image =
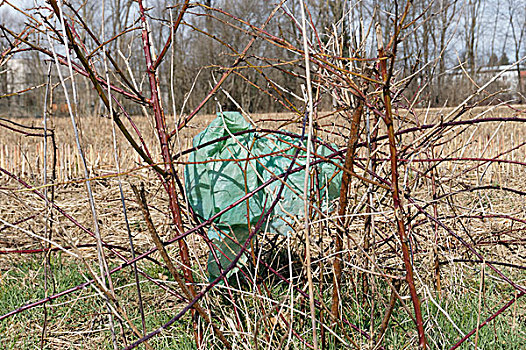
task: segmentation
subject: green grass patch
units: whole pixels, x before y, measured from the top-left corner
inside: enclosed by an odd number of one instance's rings
[[[29,309],[0,321],[0,349],[22,350],[40,348],[42,341],[42,329],[46,318],[46,335],[43,343],[45,349],[113,349],[112,338],[109,323],[108,310],[105,300],[90,286],[57,299],[47,304],[45,309],[41,306]],[[57,255],[52,262],[52,276],[48,274],[47,293],[45,286],[46,279],[42,262],[35,259],[28,259],[13,264],[8,271],[2,274],[0,282],[0,314],[5,314],[27,304],[84,283],[89,275],[85,268]],[[181,308],[180,304],[152,283],[141,283],[141,290],[143,298],[146,328],[147,332],[155,330],[173,317]],[[142,327],[132,269],[126,269],[112,275],[114,284],[121,306],[125,309],[128,316],[140,331]],[[182,320],[149,342],[156,349],[195,349],[189,316],[185,315]],[[119,347],[125,347],[122,335],[124,333],[128,343],[137,339],[125,324],[114,318]],[[152,276],[156,276],[158,268],[151,264],[145,267]],[[98,267],[93,266],[94,271],[98,271]]]
[[[108,317],[108,310],[105,300],[90,286],[52,301],[46,307],[40,306],[19,313],[0,322],[0,348],[18,350],[41,348],[42,328],[46,319],[46,329],[43,349],[113,349]],[[42,262],[36,259],[26,259],[12,264],[9,269],[0,276],[0,314],[4,314],[27,304],[86,282],[87,275],[86,268],[56,254],[52,261],[52,277],[48,273],[46,293],[46,279]],[[473,328],[477,326],[479,306],[479,276],[476,272],[461,284],[444,291],[444,295],[440,300],[434,293],[432,301],[428,295],[421,295],[426,334],[431,349],[448,349]],[[515,304],[479,331],[477,344],[480,349],[526,349],[525,299],[517,299]],[[382,281],[377,280],[375,293],[364,297],[359,288],[351,288],[350,284],[342,291],[343,313],[348,320],[367,332],[377,330],[383,317],[390,290]],[[276,346],[287,333],[283,323],[272,327],[276,309],[252,297],[252,286],[245,285],[233,293],[238,305],[243,305],[250,309],[241,311],[241,323],[254,322],[253,316],[260,317],[258,338],[261,346],[266,347],[268,338]],[[143,298],[147,333],[151,332],[167,322],[184,306],[179,300],[141,277],[141,289]],[[416,343],[416,332],[414,324],[404,308],[397,302],[382,344],[387,349],[413,349]],[[195,349],[190,313],[186,314],[181,320],[151,340],[150,344],[155,349]],[[132,268],[127,268],[113,274],[113,282],[121,305],[138,329],[142,328]],[[486,277],[480,309],[480,323],[514,297],[513,290],[506,283]],[[234,319],[232,302],[222,285],[210,293],[211,304],[215,306],[211,311],[217,322],[225,324],[225,316]],[[297,304],[293,324],[294,330],[308,341],[311,337],[308,301],[296,297]],[[139,266],[151,276],[173,282],[165,269],[150,262],[142,261]],[[115,320],[119,348],[124,348],[123,333],[128,344],[137,339],[125,324]],[[281,283],[268,284],[272,300],[287,300],[288,287]],[[233,343],[254,348],[253,335],[245,334],[243,339],[238,339],[228,335]],[[346,333],[360,346],[367,347],[367,341],[351,328],[346,326]],[[341,348],[326,331],[326,350]],[[322,292],[326,305],[330,305],[331,288],[327,288]],[[475,335],[460,348],[465,349],[474,349]],[[291,348],[305,348],[297,338],[292,337]],[[410,300],[406,298],[405,303],[412,314],[413,310]],[[406,285],[402,284],[401,295],[407,295]],[[334,331],[342,335],[342,330],[335,326]],[[326,311],[323,317],[328,324]],[[266,305],[268,310],[261,310]],[[99,267],[93,266],[95,272]]]

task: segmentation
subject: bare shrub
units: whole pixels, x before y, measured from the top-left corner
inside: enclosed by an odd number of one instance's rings
[[[474,92],[449,109],[419,109],[426,86],[413,87],[422,67],[408,67],[402,54],[407,39],[430,20],[429,7],[414,7],[412,1],[389,2],[389,8],[369,7],[365,4],[332,6],[329,16],[296,2],[265,3],[255,16],[231,6],[213,8],[211,2],[146,7],[145,1],[104,3],[99,13],[86,2],[53,1],[24,11],[25,25],[21,30],[0,26],[9,39],[0,64],[28,51],[38,56],[48,71],[42,86],[42,124],[34,127],[2,118],[0,125],[11,134],[42,141],[41,152],[27,152],[40,159],[16,163],[41,165],[17,173],[2,165],[2,243],[11,247],[1,251],[9,259],[28,253],[41,258],[45,278],[44,293],[0,315],[2,322],[43,307],[38,330],[42,348],[60,338],[63,348],[82,340],[83,332],[99,335],[83,346],[125,348],[161,346],[167,330],[182,326],[198,348],[324,348],[342,346],[360,348],[386,348],[397,341],[411,347],[459,347],[462,343],[482,344],[481,329],[516,304],[526,291],[520,283],[520,271],[524,269],[523,233],[526,222],[524,202],[525,148],[524,109],[511,105],[491,86],[500,76],[468,85]],[[209,218],[199,217],[188,204],[182,169],[195,148],[188,141],[212,119],[200,113],[224,109],[241,110],[253,128],[242,132],[287,139],[294,154],[278,153],[290,161],[288,167]],[[208,231],[219,218],[272,184],[278,184],[255,223],[247,216],[246,240],[233,242],[236,250],[225,266]],[[83,289],[89,289],[97,312],[64,340],[53,317],[54,306]],[[284,189],[289,188],[291,175],[306,172],[303,189],[290,191],[305,204],[303,213],[287,213],[290,230],[283,236],[266,230],[274,208],[282,205]],[[55,152],[59,110],[68,116],[68,136],[76,175],[57,180],[60,159]],[[341,177],[339,197],[330,205],[324,204],[318,167],[325,162],[334,165]],[[445,304],[454,303],[468,289],[477,300],[467,311],[477,316],[474,328],[456,324]],[[60,291],[53,286],[58,267],[52,258],[66,255],[83,279]],[[180,54],[188,39],[203,47],[211,72]],[[488,277],[494,280],[508,298],[490,305],[485,289]],[[94,154],[110,149],[112,157],[110,170],[98,166]],[[220,265],[218,278],[211,278],[206,270],[207,258]],[[266,105],[283,114],[264,115],[251,113]],[[249,150],[246,159],[233,159],[244,170],[255,157]],[[500,101],[498,107],[477,108],[490,98]],[[148,318],[169,309],[166,319]],[[83,115],[94,113],[100,125]],[[99,323],[106,325],[96,332],[92,329]],[[477,275],[463,276],[473,268]],[[88,140],[95,130],[98,140]],[[332,151],[322,155],[321,146]],[[5,325],[6,333],[17,332]]]

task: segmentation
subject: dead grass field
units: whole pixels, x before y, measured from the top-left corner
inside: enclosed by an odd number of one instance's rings
[[[441,181],[443,193],[455,193],[450,201],[439,204],[437,210],[442,220],[462,232],[464,237],[485,253],[488,260],[503,261],[519,266],[526,266],[525,240],[526,204],[523,197],[526,190],[526,146],[520,146],[526,139],[526,127],[521,123],[490,122],[476,125],[454,127],[444,134],[435,147],[426,154],[414,154],[402,164],[401,179],[405,189],[424,203],[433,201],[429,186],[416,175],[428,170],[431,163],[418,159],[461,158],[499,159],[503,162],[452,160],[439,163],[434,170]],[[71,120],[67,118],[55,118],[50,121],[50,127],[56,132],[57,154],[57,177],[51,187],[41,188],[44,147],[42,139],[20,135],[0,127],[0,166],[42,191],[54,189],[55,203],[88,229],[92,226],[90,209],[84,186],[84,178],[72,133]],[[80,119],[81,139],[90,172],[103,240],[119,251],[126,252],[128,244],[127,230],[123,219],[112,144],[112,129],[110,121],[100,116]],[[33,227],[45,227],[45,202],[19,183],[2,174],[0,178],[0,217],[34,234],[0,225],[0,287],[17,271],[26,275],[23,284],[31,287],[31,272],[19,270],[20,262],[27,262],[31,255],[6,252],[43,249],[45,244],[34,235],[44,235],[39,231],[33,231]],[[145,182],[149,194],[153,219],[162,237],[169,237],[171,231],[166,214],[164,192],[158,187],[151,171],[143,168],[140,160],[117,131],[120,164],[128,210],[128,219],[133,233],[137,251],[143,252],[155,245],[147,232],[138,207],[134,202],[129,183]],[[73,315],[63,316],[64,322],[53,323],[50,338],[54,349],[85,348],[94,349],[106,346],[105,327],[67,324]],[[440,239],[444,294],[464,293],[465,283],[458,283],[465,271],[455,266],[454,261],[464,259],[466,254],[452,238]],[[64,233],[54,240],[67,248],[77,244],[85,259],[96,258],[95,239],[87,235],[60,214],[54,214],[54,230]],[[318,119],[318,137],[343,147],[349,122],[333,115]],[[206,127],[214,116],[197,116],[176,140],[175,147],[182,150],[190,148],[194,136]],[[292,115],[259,115],[253,117],[260,128],[275,127],[283,124],[282,128],[297,132],[302,126],[297,120],[294,124]],[[399,129],[409,128],[415,125],[437,123],[447,110],[419,111],[418,119],[404,111],[399,114],[405,122]],[[196,262],[196,273],[206,277],[206,250],[198,248],[204,243],[192,237],[189,242]],[[143,135],[153,154],[159,154],[151,122],[142,116],[133,119],[139,129],[148,131]],[[475,117],[508,116],[520,113],[507,107],[493,110],[475,109],[461,117],[464,121]],[[31,327],[27,319],[18,318],[9,327],[10,334],[21,336],[25,331],[38,339],[41,329]],[[417,235],[431,237],[437,233],[432,230],[418,228],[426,223],[420,219],[411,223]],[[152,303],[178,303],[169,296],[145,292]],[[349,227],[359,242],[364,218],[357,218]],[[421,140],[421,133],[404,135],[403,145],[410,145]],[[432,272],[434,262],[430,248],[427,255],[420,260]],[[393,230],[380,214],[377,224],[386,231],[386,236]],[[28,125],[41,126],[42,120],[23,119],[15,121]],[[468,190],[478,186],[495,186],[495,191],[480,192]],[[425,283],[434,284],[432,274],[420,276]],[[357,187],[352,199],[357,203],[363,190]],[[395,260],[396,256],[383,256],[386,265]],[[524,310],[515,310],[514,321],[523,316]],[[482,218],[482,214],[490,215],[494,213],[499,215],[490,220]],[[379,158],[383,158],[386,144],[380,146]],[[498,187],[513,188],[516,192],[499,191]],[[71,284],[83,282],[77,277],[71,279]],[[92,318],[92,322],[102,322],[99,315]],[[34,300],[38,296],[27,295],[26,301]],[[166,279],[160,269],[157,278]],[[509,276],[521,276],[515,269]],[[38,315],[32,315],[32,322],[38,322]],[[110,261],[117,263],[115,256],[110,254]],[[385,166],[386,159],[379,162],[379,167]],[[478,287],[475,283],[470,287],[476,292]],[[505,215],[520,219],[510,221]],[[87,293],[77,298],[91,298]],[[477,278],[476,269],[470,277]],[[146,269],[148,261],[140,264]],[[73,328],[76,333],[68,337]],[[48,178],[52,173],[48,167]],[[151,313],[159,312],[152,308]]]
[[[462,153],[490,158],[498,155],[502,152],[517,145],[525,139],[525,128],[521,124],[492,122],[470,127],[458,137],[459,128],[455,128],[448,132],[449,139],[443,139],[444,143],[440,150],[443,154],[453,157]],[[32,137],[18,134],[0,126],[0,167],[24,178],[40,178],[43,167],[44,144],[41,137]],[[115,162],[113,153],[112,126],[110,119],[98,116],[80,118],[78,122],[84,151],[92,177],[113,173],[115,168]],[[57,182],[63,182],[84,177],[77,150],[70,118],[64,117],[50,119],[49,128],[55,130],[57,147]],[[343,147],[349,122],[332,113],[320,114],[318,121],[319,130],[318,137]],[[291,114],[261,114],[251,116],[260,128],[280,128],[295,132],[301,132],[301,120]],[[191,147],[193,138],[214,119],[215,115],[198,115],[179,135],[180,144],[176,142],[175,147],[183,150]],[[118,148],[121,168],[124,173],[140,166],[140,159],[117,130]],[[144,134],[144,138],[153,155],[158,154],[158,143],[152,121],[142,116],[132,118],[135,124]],[[511,116],[519,113],[521,106],[516,106],[517,112],[504,107],[494,109],[482,108],[472,109],[462,117],[463,120],[478,116],[488,117],[499,116]],[[448,113],[451,109],[416,110],[420,124],[432,124]],[[511,177],[517,177],[517,168],[508,163],[490,170],[491,176],[500,176],[511,171]],[[506,160],[525,160],[526,149],[522,147],[501,157]],[[12,120],[30,126],[42,127],[43,123],[41,119],[24,118]],[[398,113],[407,120],[402,129],[417,125],[416,119],[405,110]],[[48,144],[48,157],[51,158],[51,143]],[[168,118],[174,126],[173,118]]]
[[[526,192],[526,168],[513,162],[526,162],[526,146],[507,152],[526,140],[526,127],[518,123],[491,122],[472,126],[464,130],[462,126],[453,128],[443,136],[439,146],[434,148],[434,158],[455,158],[465,157],[490,159],[498,156],[504,162],[488,165],[483,162],[449,161],[435,167],[439,177],[446,183],[450,180],[457,180],[461,176],[465,188],[489,183]],[[95,201],[101,208],[102,237],[107,243],[126,248],[127,237],[121,211],[113,151],[112,130],[110,120],[100,117],[81,118],[79,125],[82,143],[94,187]],[[56,132],[57,158],[56,179],[53,185],[57,204],[84,225],[90,226],[91,215],[83,183],[84,177],[69,118],[53,118],[49,126]],[[44,146],[42,138],[21,135],[0,127],[0,166],[36,187],[41,185],[44,154]],[[25,188],[2,174],[0,178],[2,189],[0,196],[0,215],[10,222],[17,222],[26,218],[38,219],[45,207],[45,203]],[[142,162],[117,130],[118,150],[123,182],[133,183],[145,182],[152,195],[152,206],[164,204],[163,191],[148,185],[154,181],[152,172],[142,166]],[[515,213],[524,216],[526,206],[521,195],[505,192],[495,191],[481,198],[471,191],[456,196],[457,205],[470,208],[478,202],[485,203],[490,211]],[[345,138],[348,122],[341,117],[330,115],[326,117],[322,115],[319,120],[319,137],[341,147],[345,146]],[[260,128],[280,128],[298,132],[301,128],[301,122],[288,113],[251,116]],[[39,247],[41,243],[25,234],[4,228],[0,241],[0,249],[30,249]],[[193,138],[213,120],[213,115],[197,116],[181,133],[174,146],[183,150],[191,147]],[[404,181],[414,194],[423,199],[429,199],[429,187],[410,183],[413,171],[422,171],[416,155],[414,165],[405,167]],[[158,153],[158,143],[155,139],[152,121],[137,116],[134,121],[139,129],[146,132],[143,136],[153,155]],[[489,111],[480,107],[463,116],[464,120],[476,117],[510,116],[517,113],[507,108],[500,108]],[[65,218],[56,217],[57,222],[74,238],[82,234],[82,243],[91,246],[85,250],[93,252],[94,239],[83,234]],[[478,237],[506,230],[506,225],[496,227],[495,220],[485,225],[474,219]],[[419,124],[434,123],[449,110],[420,111]],[[152,214],[164,233],[168,232],[167,221],[161,211],[154,210]],[[143,230],[136,237],[141,249],[145,249],[153,244]],[[142,220],[139,211],[131,205],[130,223],[138,223]],[[401,129],[416,125],[415,119],[404,111],[400,113],[407,122]],[[32,119],[15,120],[28,126],[41,126],[43,121]],[[5,270],[13,256],[0,256],[2,265]],[[418,139],[418,134],[404,135],[404,144],[412,144],[411,138]],[[130,186],[124,186],[128,200],[132,201]],[[452,211],[450,217],[459,216]],[[523,261],[516,255],[517,263]],[[52,172],[48,167],[48,179]],[[364,146],[359,152],[365,153]],[[51,160],[51,150],[47,156]]]

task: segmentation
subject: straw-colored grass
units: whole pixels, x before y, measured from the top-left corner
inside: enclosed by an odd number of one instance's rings
[[[434,264],[436,260],[432,246],[419,248],[426,253],[415,259],[415,269],[431,346],[438,349],[454,343],[460,337],[453,323],[465,332],[476,326],[478,310],[482,319],[506,303],[514,292],[486,267],[483,303],[479,306],[481,265],[464,261],[468,255],[466,249],[439,227],[435,229],[420,217],[411,224],[418,241],[433,242],[436,235],[441,275],[441,294],[435,291]],[[0,227],[0,295],[0,315],[24,304],[84,282],[88,270],[75,260],[60,252],[51,255],[54,284],[45,282],[45,253],[23,254],[9,252],[44,248],[46,244],[34,236],[45,236],[46,204],[33,193],[3,174],[0,178],[0,217],[35,235],[9,227]],[[502,261],[520,266],[526,266],[526,253],[523,242],[524,223],[509,221],[504,214],[526,220],[524,195],[495,189],[485,191],[464,191],[438,204],[436,209],[441,220],[484,253],[488,261]],[[72,134],[71,119],[52,118],[49,126],[56,132],[57,152],[57,177],[51,186],[41,188],[44,150],[42,138],[28,137],[0,128],[0,166],[41,191],[54,189],[55,203],[86,227],[91,228],[93,223],[84,185],[84,176]],[[492,122],[468,127],[458,126],[441,135],[441,139],[423,153],[410,156],[412,163],[402,162],[400,168],[402,188],[433,210],[429,179],[419,176],[435,163],[417,161],[428,158],[493,158],[526,140],[526,129],[521,124]],[[113,154],[111,120],[94,116],[79,120],[82,145],[87,159],[103,240],[129,257],[127,231],[123,216]],[[87,288],[47,305],[46,347],[56,349],[93,349],[112,348],[104,303],[92,288]],[[168,221],[166,198],[152,171],[142,168],[143,163],[117,132],[121,174],[128,212],[128,220],[138,252],[144,252],[154,246],[128,183],[145,182],[153,220],[162,238],[175,235]],[[482,185],[496,185],[525,192],[526,167],[509,162],[489,163],[470,161],[444,161],[435,170],[443,193],[459,191]],[[285,325],[279,316],[291,317],[284,305],[276,304],[276,299],[286,301],[287,288],[278,282],[264,300],[263,293],[254,298],[251,289],[234,291],[248,329],[263,328],[270,334],[282,336]],[[384,295],[381,299],[363,301],[359,283],[349,283],[343,290],[343,314],[364,330],[377,329],[388,297],[387,288],[381,279],[374,280],[377,268],[369,265],[376,295]],[[524,325],[524,301],[520,301],[479,334],[479,348],[515,349],[526,346],[526,329]],[[8,349],[27,349],[39,347],[45,310],[39,307],[0,322],[0,332],[6,335],[0,342],[0,347]],[[142,279],[148,330],[158,328],[186,304]],[[56,211],[53,215],[53,241],[64,247],[79,246],[78,250],[90,264],[96,260],[95,239],[87,235]],[[222,285],[204,298],[204,304],[222,321],[226,335],[236,335],[238,348],[253,338],[254,334],[238,334],[232,314],[233,301],[228,299]],[[358,216],[349,223],[350,238],[345,243],[347,277],[359,282],[363,275],[364,256],[354,245],[363,246],[364,216]],[[403,348],[415,336],[412,322],[403,309],[397,305],[384,345],[393,349]],[[152,342],[155,349],[194,348],[189,315]],[[319,115],[317,136],[343,147],[349,122],[339,115]],[[136,325],[140,325],[131,268],[114,275],[118,294]],[[206,282],[207,248],[198,236],[193,235],[188,239],[195,275]],[[279,127],[297,132],[302,126],[299,121],[288,115],[252,115],[259,127]],[[179,136],[174,145],[176,152],[191,147],[193,137],[212,120],[214,116],[198,116]],[[372,254],[385,271],[396,275],[401,262],[388,245],[380,245]],[[448,111],[418,111],[417,119],[406,111],[399,112],[404,124],[400,129],[420,124],[435,123]],[[390,217],[390,208],[386,206],[374,218],[380,241],[395,233]],[[153,154],[159,154],[151,120],[144,117],[133,117]],[[162,283],[174,284],[167,271],[144,259],[138,266]],[[314,256],[327,257],[333,226],[329,225],[326,232],[315,231],[325,240],[313,242]],[[498,158],[507,161],[526,162],[526,147],[523,146]],[[358,181],[352,183],[351,205],[357,205],[366,188]],[[300,228],[292,237],[294,251],[301,256],[304,239]],[[503,266],[503,270],[513,281],[523,281],[523,270]],[[514,110],[501,108],[489,112],[483,116],[512,116]],[[404,144],[419,143],[422,132],[404,136]],[[479,117],[486,111],[475,109],[461,119]],[[41,126],[41,120],[16,120],[28,125]],[[481,213],[502,215],[489,220],[477,218]],[[381,142],[378,158],[386,158],[386,144]],[[109,256],[112,266],[118,266],[119,261],[111,252]],[[306,315],[296,314],[298,325],[305,321]],[[518,243],[496,245],[495,241],[513,241]],[[306,321],[304,336],[308,338],[309,325]],[[169,246],[173,256],[177,256],[177,248]],[[400,292],[403,298],[408,292],[404,285]],[[364,156],[366,151],[362,148],[357,157]],[[48,145],[48,160],[52,154]],[[300,343],[294,338],[292,345]]]

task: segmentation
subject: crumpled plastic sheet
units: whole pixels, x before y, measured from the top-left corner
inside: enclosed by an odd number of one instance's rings
[[[237,135],[232,134],[254,128],[239,112],[220,112],[206,129],[197,135],[192,142],[194,147],[222,137],[229,136],[225,140],[219,141],[192,152],[185,168],[185,186],[190,206],[201,219],[207,220],[276,175],[286,172],[296,152],[297,147],[302,147],[295,162],[294,167],[305,165],[306,159],[306,141],[288,136],[275,134],[260,134],[253,132]],[[282,182],[277,180],[217,218],[208,230],[208,236],[215,245],[216,254],[221,265],[221,270],[211,253],[208,262],[208,271],[210,279],[216,278],[231,262],[249,237],[249,225],[257,224],[265,209],[273,202]],[[303,190],[305,174],[304,170],[290,174],[279,201],[268,220],[263,227],[265,232],[276,233],[286,235],[294,224],[294,218],[301,219],[304,214]],[[317,173],[321,191],[320,195],[324,204],[324,210],[328,209],[331,201],[339,195],[341,180],[341,173],[335,165],[329,162],[324,162],[317,165]],[[333,152],[324,146],[318,146],[316,150],[317,155],[325,156]],[[247,264],[247,259],[245,255],[238,261],[242,264]],[[230,271],[228,277],[237,272],[237,268]]]

